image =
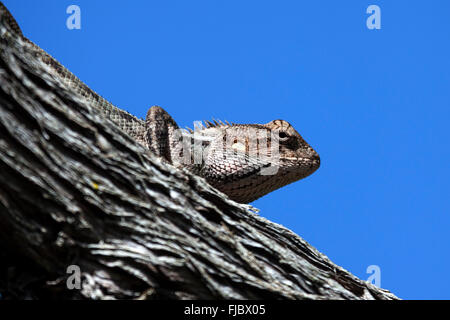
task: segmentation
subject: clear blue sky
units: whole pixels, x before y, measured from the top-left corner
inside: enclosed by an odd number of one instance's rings
[[[363,279],[367,279],[366,267],[377,264],[381,270],[381,286],[406,299],[449,299],[450,231],[449,183],[450,57],[450,1],[355,1],[188,1],[2,0],[16,17],[26,35],[60,61],[95,90],[118,106],[140,117],[155,103],[164,107],[182,127],[191,126],[193,121],[214,118],[244,123],[265,123],[278,118],[288,120],[319,153],[322,160],[321,168],[308,178],[281,189],[253,203],[264,217],[288,227],[316,247],[333,261]],[[376,3],[381,9],[381,30],[369,30],[366,26],[366,7]],[[68,30],[66,9],[71,3],[81,7],[81,30]]]

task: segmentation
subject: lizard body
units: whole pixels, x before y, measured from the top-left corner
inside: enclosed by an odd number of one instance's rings
[[[0,15],[11,31],[36,49],[45,63],[70,87],[76,91],[139,143],[149,149],[152,153],[180,169],[184,168],[191,172],[204,178],[212,185],[237,202],[246,203],[253,201],[270,192],[312,174],[320,165],[320,158],[314,150],[288,122],[281,120],[275,120],[265,124],[239,124],[207,121],[193,130],[181,130],[171,116],[159,106],[153,106],[147,111],[146,119],[142,120],[115,106],[92,90],[55,59],[23,35],[19,26],[6,7],[0,1]]]

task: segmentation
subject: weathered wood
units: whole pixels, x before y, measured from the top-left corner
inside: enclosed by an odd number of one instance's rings
[[[360,280],[335,264],[294,233],[251,212],[250,207],[232,202],[210,186],[202,179],[163,163],[95,111],[83,98],[62,83],[39,58],[31,46],[11,34],[0,19],[0,293],[4,298],[105,299],[139,298],[208,299],[212,298],[229,299],[397,299],[393,294]],[[74,264],[81,269],[82,289],[67,289],[67,267]]]

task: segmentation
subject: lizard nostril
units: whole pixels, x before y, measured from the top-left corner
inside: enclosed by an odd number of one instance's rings
[[[319,165],[320,163],[320,157],[315,151],[311,156],[311,160],[312,160],[318,163]]]

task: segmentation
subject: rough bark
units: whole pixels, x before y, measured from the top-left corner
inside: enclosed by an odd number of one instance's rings
[[[11,34],[0,20],[0,295],[7,299],[116,299],[159,298],[182,299],[397,299],[394,295],[357,278],[332,262],[293,232],[252,212],[250,207],[232,202],[200,178],[161,162],[103,117],[79,95],[61,82],[37,56],[33,48]],[[72,265],[78,266],[81,272],[82,288],[70,290],[67,286],[68,269]]]

